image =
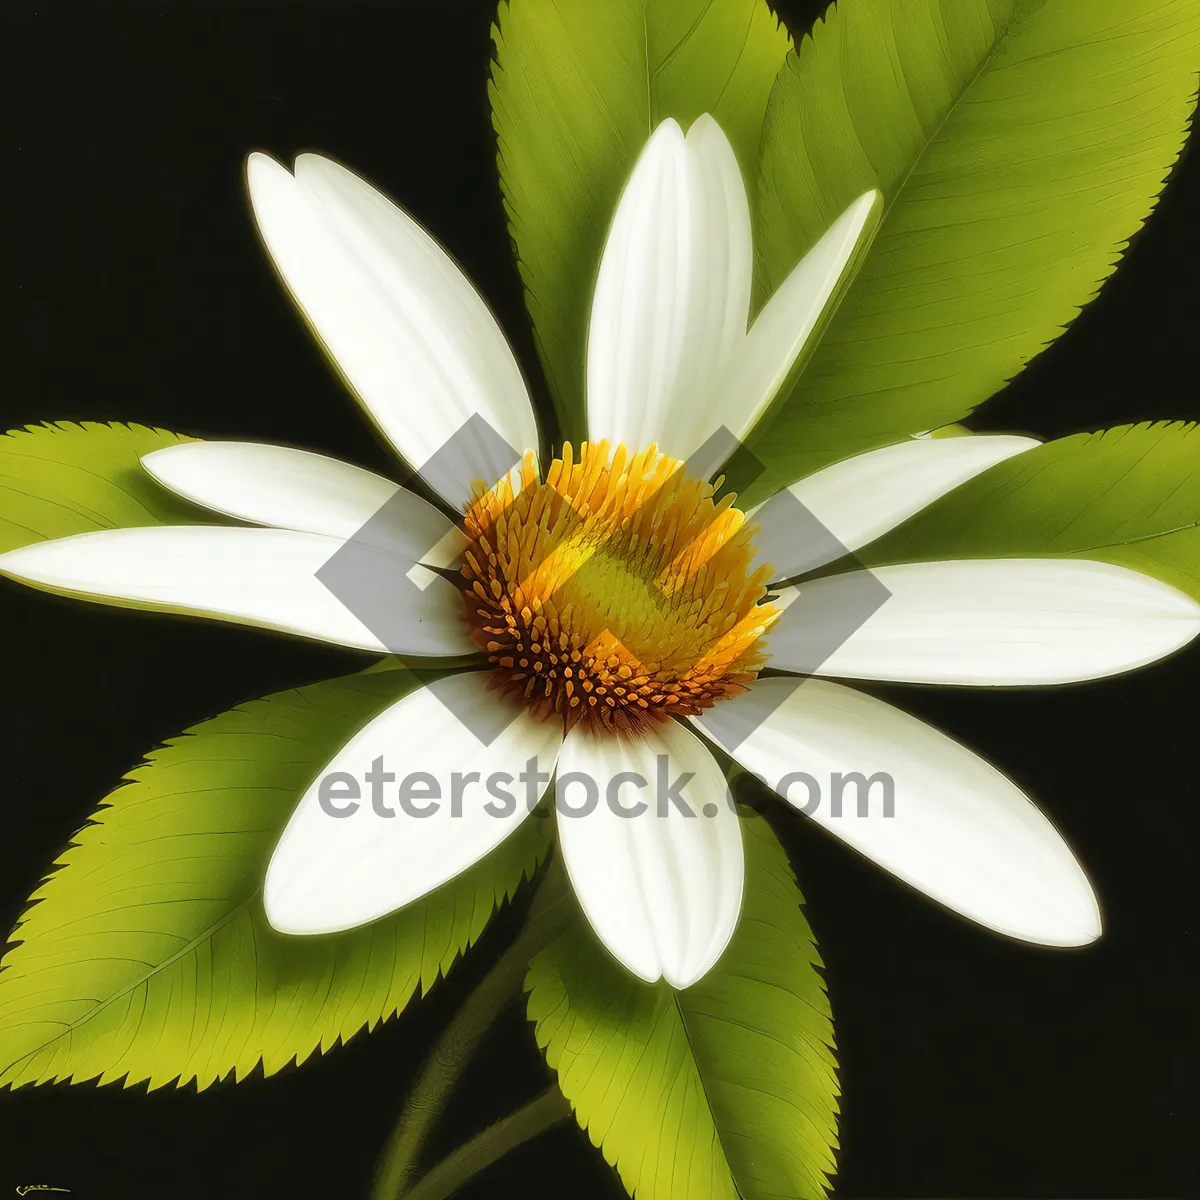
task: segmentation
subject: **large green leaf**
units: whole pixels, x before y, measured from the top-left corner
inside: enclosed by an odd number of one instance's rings
[[[76,424],[63,422],[14,431],[0,437],[0,553],[43,540],[104,529],[174,523],[196,523],[198,511],[159,486],[140,465],[140,456],[190,439],[172,432],[135,425]]]
[[[1176,423],[1127,426],[1055,440],[999,464],[944,497],[859,554],[867,565],[948,558],[1058,556],[1096,559],[1126,566],[1161,579],[1200,599],[1200,425]]]
[[[762,138],[760,284],[775,287],[849,200],[871,185],[883,190],[887,208],[872,250],[799,382],[752,443],[768,468],[747,498],[761,497],[830,461],[957,420],[990,397],[1072,321],[1115,267],[1126,244],[1148,216],[1185,139],[1200,70],[1200,6],[1193,0],[843,0],[790,57],[771,98]]]
[[[584,351],[590,302],[603,244],[620,192],[652,128],[672,115],[685,124],[710,111],[730,137],[748,180],[756,172],[762,124],[769,94],[790,42],[763,0],[520,0],[501,3],[494,35],[496,50],[491,96],[502,187],[540,355],[564,436],[584,437]]]
[[[607,955],[582,925],[572,928],[535,960],[528,977],[529,1011],[540,1044],[579,1120],[637,1200],[803,1200],[824,1197],[836,1147],[837,1086],[830,1010],[819,969],[821,963],[786,856],[763,819],[743,822],[748,876],[741,922],[729,949],[713,971],[694,987],[677,993],[664,983],[650,988],[633,979]]]
[[[532,821],[477,867],[396,915],[345,935],[305,938],[279,936],[266,923],[259,892],[273,846],[303,790],[355,730],[415,684],[408,672],[379,672],[322,683],[256,701],[212,719],[151,754],[79,834],[33,897],[0,972],[0,1084],[89,1079],[210,1084],[231,1072],[241,1079],[260,1062],[268,1075],[398,1013],[418,988],[427,989],[481,933],[497,904],[531,873],[544,849],[544,822]]]

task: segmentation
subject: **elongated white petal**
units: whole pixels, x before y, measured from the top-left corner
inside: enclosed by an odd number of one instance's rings
[[[753,730],[734,753],[738,761],[830,832],[907,883],[964,916],[1010,937],[1051,946],[1080,946],[1095,940],[1101,933],[1101,916],[1090,882],[1061,835],[1020,789],[987,762],[934,728],[881,701],[825,680],[791,681],[775,677],[755,682],[747,693],[726,703],[743,706],[752,717]],[[838,778],[847,782],[838,802]]]
[[[843,278],[856,259],[860,248],[874,235],[882,208],[882,195],[876,191],[864,193],[845,210],[772,295],[755,320],[720,384],[707,421],[711,428],[724,427],[739,440],[745,437],[769,406],[797,362],[803,359],[841,297]]]
[[[754,514],[771,536],[769,548],[757,537],[762,557],[776,567],[779,578],[787,578],[831,561],[830,554],[856,550],[884,534],[958,486],[1000,462],[1040,445],[1035,439],[1009,435],[982,435],[933,439],[915,438],[856,456],[823,469],[786,489],[841,547],[830,552],[795,533],[797,523],[787,505],[773,499],[758,508]],[[777,514],[780,529],[771,528],[773,514]],[[788,529],[792,531],[793,544],[787,545]]]
[[[740,828],[735,810],[728,801],[723,773],[702,741],[682,725],[672,722],[640,738],[599,738],[577,727],[566,739],[558,764],[558,829],[565,865],[581,906],[598,937],[629,971],[650,983],[664,977],[673,987],[684,988],[696,982],[716,963],[736,928],[742,897],[744,867]],[[689,816],[669,798],[670,787],[682,779],[674,793],[687,807]],[[593,799],[595,807],[579,815]]]
[[[772,642],[772,667],[848,678],[986,686],[1056,684],[1105,677],[1147,665],[1182,648],[1200,633],[1200,604],[1169,585],[1126,568],[1088,560],[1000,559],[916,563],[873,568],[871,573],[892,595],[820,664],[793,661],[786,631]],[[802,584],[798,596],[807,611],[836,613],[840,591],[851,589],[854,575],[838,575]],[[787,631],[787,612],[775,628]]]
[[[389,602],[403,609],[401,625],[407,646],[381,641],[316,575],[344,545],[338,538],[287,530],[186,526],[166,526],[99,531],[35,544],[0,555],[0,573],[47,590],[121,606],[201,616],[250,625],[373,652],[457,656],[471,651],[453,586],[440,578],[426,589],[415,588],[389,594]]]
[[[367,470],[319,454],[283,446],[253,443],[196,441],[172,446],[144,456],[141,464],[159,483],[196,504],[235,518],[263,525],[348,539],[401,490],[398,485]]]
[[[267,155],[255,153],[247,161],[248,188],[260,233],[279,273],[316,334],[375,422],[402,456],[420,470],[477,416],[517,454],[538,446],[536,421],[519,367],[494,317],[462,271],[420,225],[360,177],[328,159],[310,153],[297,158],[293,175]],[[459,507],[468,499],[472,478],[446,480],[442,474],[435,482],[449,502]],[[489,448],[473,446],[465,434],[464,451],[470,468],[490,473]],[[494,478],[511,468],[512,461],[500,465]]]
[[[271,858],[264,889],[265,910],[272,927],[290,934],[322,934],[358,927],[403,907],[471,867],[521,825],[551,778],[562,734],[552,723],[538,721],[489,690],[483,673],[457,675],[409,694],[364,727],[328,764],[301,799]],[[494,735],[486,745],[474,730],[488,727]]]
[[[328,457],[288,447],[253,443],[205,442],[184,443],[151,453],[142,459],[143,466],[162,484],[195,503],[232,517],[273,527],[326,535],[344,540],[355,539],[390,548],[409,562],[446,568],[466,545],[465,537],[447,517],[421,497],[369,471]],[[432,572],[420,571],[421,587],[432,581]]]
[[[692,191],[696,206],[696,250],[698,295],[690,302],[696,306],[684,363],[691,385],[709,381],[741,344],[748,327],[753,268],[753,252],[749,204],[737,157],[726,135],[711,115],[703,114],[692,123],[686,138]],[[661,425],[664,438],[672,431],[670,417],[681,415],[677,410]],[[691,409],[685,394],[682,412]]]
[[[673,118],[660,123],[645,148],[624,191],[605,246],[592,307],[587,350],[588,436],[641,447],[656,441],[668,452],[684,456],[696,448],[679,443],[682,422],[689,421],[744,338],[748,316],[752,262],[749,208],[735,154],[714,119],[702,115],[685,135]]]

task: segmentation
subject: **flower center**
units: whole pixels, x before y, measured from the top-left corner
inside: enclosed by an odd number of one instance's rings
[[[601,729],[636,733],[672,715],[690,716],[743,689],[767,661],[762,636],[779,611],[762,602],[772,569],[764,564],[753,570],[752,527],[729,495],[716,503],[712,483],[688,477],[683,464],[651,448],[631,457],[623,444],[611,453],[607,442],[582,445],[577,462],[569,442],[539,483],[531,453],[512,478],[489,490],[479,485],[464,522],[469,544],[462,570],[465,600],[473,637],[494,668],[494,687],[519,697],[539,716],[562,718],[566,729],[582,721]]]

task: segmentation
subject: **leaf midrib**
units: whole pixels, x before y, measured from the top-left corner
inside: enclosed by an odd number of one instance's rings
[[[113,1004],[148,984],[150,980],[205,943],[212,940],[221,930],[244,914],[261,892],[261,887],[241,902],[223,918],[213,924],[168,958],[159,963],[152,969],[103,1001],[85,1015],[72,1022],[56,1034],[3,1068],[3,1075],[7,1076],[30,1059],[87,1024]]]
[[[893,196],[885,201],[885,206],[880,222],[881,227],[885,223],[929,150],[967,95],[988,69],[998,49],[1012,33],[1015,25],[1019,23],[1020,3],[1014,3],[1013,10],[1002,31],[998,30],[987,52],[972,75],[959,87],[938,124],[925,139],[909,168],[897,185]],[[894,37],[896,10],[894,6],[890,11]],[[906,76],[904,82],[905,90],[912,98]]]
[[[725,1143],[724,1136],[717,1120],[716,1111],[709,1093],[707,1084],[700,1066],[700,1060],[695,1050],[687,1020],[686,1013],[681,1002],[680,993],[674,988],[669,989],[678,1016],[690,1057],[695,1067],[696,1073],[705,1102],[712,1119],[715,1135],[735,1193],[739,1200],[747,1200],[735,1173]]]

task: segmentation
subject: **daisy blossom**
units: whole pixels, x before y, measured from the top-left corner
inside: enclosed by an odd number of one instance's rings
[[[998,770],[930,725],[833,679],[980,686],[1058,684],[1119,674],[1169,655],[1200,633],[1200,604],[1160,581],[1105,562],[1047,559],[949,561],[882,566],[871,573],[888,597],[813,662],[788,614],[846,609],[858,571],[782,586],[825,561],[785,542],[759,553],[755,525],[696,462],[717,435],[745,438],[818,337],[878,220],[882,197],[872,191],[850,205],[751,321],[752,221],[734,151],[714,120],[703,116],[686,131],[669,119],[653,132],[620,199],[596,281],[586,350],[587,442],[544,454],[531,396],[503,332],[466,276],[421,226],[357,175],[320,155],[300,155],[291,172],[261,153],[248,160],[250,198],[264,243],[287,289],[362,406],[400,457],[418,471],[477,418],[520,454],[520,464],[498,481],[458,472],[441,486],[440,507],[376,474],[305,450],[245,443],[191,442],[149,454],[143,465],[164,487],[244,525],[115,529],[40,543],[0,555],[0,573],[51,591],[113,603],[239,622],[362,650],[471,664],[405,696],[354,735],[300,801],[275,850],[264,885],[266,912],[274,927],[299,936],[354,928],[408,904],[472,866],[523,822],[553,783],[599,781],[609,800],[580,817],[558,806],[558,845],[580,904],[598,938],[637,977],[687,988],[715,964],[736,928],[744,883],[741,832],[712,740],[849,845],[945,906],[1010,937],[1053,946],[1085,945],[1101,933],[1100,909],[1086,875],[1050,821]],[[860,548],[988,467],[1038,444],[1027,437],[912,438],[827,467],[787,490],[845,552]],[[382,637],[318,575],[386,506],[397,534],[386,549],[421,574],[394,596],[403,638]],[[799,773],[885,773],[895,781],[894,814],[813,810],[790,784]],[[650,804],[633,817],[635,788],[664,774],[685,779],[697,813]],[[329,779],[359,780],[353,815],[331,819]],[[383,796],[403,771],[406,804]]]

